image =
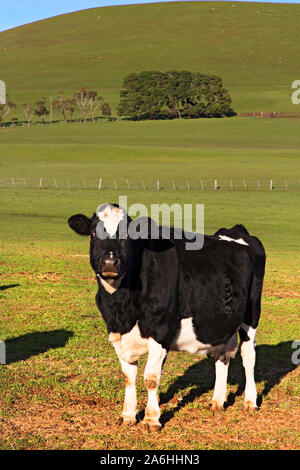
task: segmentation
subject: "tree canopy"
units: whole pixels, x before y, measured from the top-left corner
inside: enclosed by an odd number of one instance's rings
[[[223,87],[221,78],[213,75],[207,75],[200,73],[193,73],[189,71],[170,71],[166,72],[152,71],[145,71],[138,73],[132,73],[125,78],[123,83],[123,87],[120,92],[120,102],[118,108],[119,115],[128,117],[136,120],[143,119],[162,119],[185,118],[218,117],[230,116],[235,114],[231,106],[232,102],[228,91]]]

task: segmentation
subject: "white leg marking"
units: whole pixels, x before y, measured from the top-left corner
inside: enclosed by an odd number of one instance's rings
[[[113,345],[120,361],[122,371],[124,376],[125,382],[125,395],[122,413],[121,416],[124,424],[128,425],[132,425],[136,423],[137,402],[136,391],[136,379],[138,368],[137,362],[131,363],[126,362],[121,358],[119,354],[121,340],[113,342]]]
[[[229,359],[226,365],[223,361],[218,359],[215,363],[215,372],[216,374],[214,390],[212,401],[212,410],[218,409],[222,409],[226,399],[227,387],[227,377],[228,375]]]
[[[242,328],[245,330],[247,334],[250,339],[242,343],[241,348],[241,354],[245,371],[246,380],[245,393],[244,404],[244,408],[252,412],[257,407],[256,402],[257,397],[256,386],[254,376],[254,370],[256,357],[255,346],[255,340],[256,330],[245,324],[241,324]]]
[[[149,353],[144,373],[144,379],[147,387],[148,395],[148,399],[143,424],[149,426],[151,430],[158,430],[162,427],[159,421],[160,413],[157,391],[160,381],[163,362],[168,352],[158,343],[152,338],[150,338],[148,343]]]

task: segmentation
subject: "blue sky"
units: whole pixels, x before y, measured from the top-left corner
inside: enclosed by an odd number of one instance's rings
[[[118,5],[152,3],[166,2],[171,0],[102,0],[104,1],[89,0],[0,0],[0,31],[1,31],[35,21],[65,13],[95,7]],[[271,3],[300,3],[300,0],[270,0]],[[183,1],[181,0],[172,0],[173,1]]]

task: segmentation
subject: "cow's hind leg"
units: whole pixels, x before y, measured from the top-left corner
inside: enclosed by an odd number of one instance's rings
[[[213,397],[210,405],[213,412],[219,410],[223,410],[226,399],[227,389],[227,381],[230,358],[234,358],[238,349],[237,334],[236,332],[229,340],[226,344],[224,350],[216,357],[215,366],[215,383]]]
[[[245,324],[242,324],[242,329],[246,332],[249,339],[242,342],[241,347],[241,353],[246,379],[245,393],[244,404],[244,410],[252,412],[257,409],[257,403],[256,405],[257,395],[256,386],[254,376],[254,370],[256,357],[255,346],[255,339],[256,329],[249,326]]]
[[[167,352],[161,345],[151,338],[149,338],[148,349],[149,353],[144,373],[144,378],[148,393],[148,399],[144,418],[142,424],[151,431],[158,431],[162,428],[159,420],[160,416],[160,412],[157,392],[160,381],[162,368]]]
[[[224,404],[226,399],[227,389],[227,380],[229,363],[229,359],[225,360],[218,358],[215,363],[215,381],[213,397],[210,406],[212,412],[223,410]]]

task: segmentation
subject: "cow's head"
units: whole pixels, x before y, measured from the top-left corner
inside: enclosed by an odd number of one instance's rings
[[[81,235],[87,235],[91,237],[90,244],[90,262],[99,280],[105,289],[111,293],[118,289],[129,270],[129,266],[131,257],[131,241],[128,235],[128,226],[131,219],[128,216],[125,211],[116,204],[107,204],[100,207],[91,219],[81,214],[74,215],[68,219],[69,226],[77,233]]]

